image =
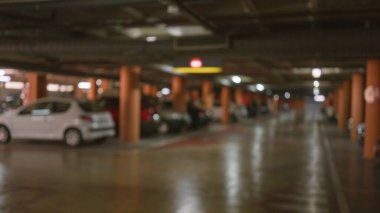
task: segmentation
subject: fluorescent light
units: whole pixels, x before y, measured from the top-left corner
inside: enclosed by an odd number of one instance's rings
[[[321,74],[322,74],[321,69],[317,68],[313,68],[312,71],[312,76],[315,78],[320,78]]]
[[[58,84],[48,84],[47,87],[47,91],[54,92],[55,92],[59,91],[60,87],[60,85]]]
[[[147,38],[146,36],[146,41],[149,42],[153,42],[157,41],[157,37],[155,36],[148,36]]]
[[[325,100],[325,96],[321,95],[315,95],[314,97],[314,101],[319,102],[324,102]]]
[[[320,85],[321,84],[317,81],[314,81],[313,83],[314,87],[318,88]]]
[[[3,76],[5,73],[6,72],[2,69],[0,69],[0,76]]]
[[[164,95],[169,95],[171,91],[170,90],[169,88],[162,88],[161,90],[161,94]]]
[[[87,82],[79,82],[78,84],[78,88],[83,89],[90,89],[91,87],[91,83]]]
[[[60,85],[59,91],[62,92],[70,92],[74,91],[74,86],[72,85]]]
[[[10,76],[4,76],[0,75],[0,82],[8,82],[12,79],[11,78]]]
[[[172,27],[168,27],[167,30],[170,35],[174,37],[179,37],[183,35],[183,33],[181,27],[177,27],[173,26]]]
[[[290,99],[291,96],[289,92],[285,92],[284,95],[284,96],[286,99]]]
[[[22,82],[6,82],[5,84],[5,88],[8,89],[14,89],[19,90],[24,88],[24,83]]]
[[[256,87],[257,90],[260,91],[264,91],[265,88],[263,84],[257,84]]]
[[[315,95],[319,95],[320,91],[319,92],[319,88],[313,88],[313,94]]]
[[[233,80],[231,81],[237,84],[240,84],[241,82],[241,77],[237,76],[232,76],[231,80]]]
[[[180,10],[178,6],[173,4],[169,4],[171,5],[168,5],[167,9],[167,13],[171,15],[178,15],[180,14]]]

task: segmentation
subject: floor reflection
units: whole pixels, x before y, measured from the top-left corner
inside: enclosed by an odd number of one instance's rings
[[[0,213],[5,209],[11,212],[139,212],[197,213],[216,212],[220,213],[271,212],[339,212],[337,208],[334,189],[326,164],[326,154],[322,146],[319,128],[320,117],[312,114],[318,111],[312,110],[303,112],[287,112],[272,116],[262,117],[233,126],[227,126],[219,130],[214,128],[210,132],[204,130],[200,133],[166,146],[140,149],[101,146],[77,149],[67,149],[60,146],[44,146],[44,144],[13,144],[0,148]],[[357,147],[351,148],[336,128],[327,125],[327,137],[331,138],[331,146],[344,189],[347,194],[353,212],[368,212],[378,206],[377,201],[380,196],[379,184],[380,176],[376,163],[361,162],[361,151],[356,151]],[[353,211],[362,208],[369,211]]]

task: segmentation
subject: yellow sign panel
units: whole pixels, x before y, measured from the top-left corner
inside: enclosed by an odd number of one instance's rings
[[[174,72],[178,73],[191,74],[214,74],[223,72],[221,67],[201,67],[197,68],[189,67],[176,67],[175,69],[174,67]]]

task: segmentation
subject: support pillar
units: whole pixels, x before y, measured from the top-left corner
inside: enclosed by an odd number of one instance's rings
[[[378,137],[380,136],[380,103],[378,99],[375,103],[368,103],[366,100],[365,107],[365,130],[364,153],[364,159],[372,159],[375,157]],[[369,60],[367,63],[367,68],[366,85],[367,89],[370,86],[380,88],[380,60]]]
[[[228,124],[230,119],[229,107],[230,103],[230,88],[225,86],[224,85],[221,89],[221,104],[222,108],[221,121],[223,124]]]
[[[152,85],[151,90],[151,94],[149,94],[153,97],[156,97],[157,95],[158,90],[158,86],[156,85]]]
[[[140,119],[141,93],[139,85],[140,79],[141,68],[137,66],[131,67],[125,65],[120,68],[120,87],[119,96],[120,103],[119,108],[119,135],[121,143],[134,142],[138,142],[140,138]]]
[[[347,80],[343,82],[343,84],[339,90],[339,97],[338,112],[339,112],[338,119],[338,126],[342,131],[346,131],[348,126],[347,126],[350,115],[350,108],[351,104],[350,97],[351,93],[350,92],[350,82],[351,81]]]
[[[32,72],[27,74],[28,84],[29,85],[28,88],[27,97],[26,99],[28,104],[40,98],[48,96],[47,95],[47,87],[46,89],[47,84],[46,75],[45,75]]]
[[[362,121],[363,123],[363,115],[364,101],[363,94],[364,90],[363,85],[363,76],[360,74],[354,74],[352,78],[352,93],[351,98],[352,96],[351,106],[352,124],[351,135],[351,139],[353,142],[357,142],[358,138],[357,127]]]
[[[209,80],[207,80],[203,82],[202,87],[202,99],[204,103],[205,108],[208,109],[212,109],[214,104],[214,100],[213,87],[212,82]]]
[[[185,78],[180,76],[174,76],[172,79],[172,97],[173,105],[174,109],[175,109],[182,112],[186,112],[187,110],[187,96],[186,83],[187,83]]]
[[[111,84],[110,80],[104,79],[102,79],[101,86],[102,87],[100,87],[103,94],[109,92],[111,89]]]
[[[243,105],[243,90],[240,88],[236,88],[235,91],[235,95],[234,93],[235,99],[235,103],[238,105]]]
[[[97,89],[96,80],[95,78],[91,78],[90,77],[89,82],[91,85],[91,86],[88,91],[87,95],[87,99],[91,101],[92,101],[96,100],[97,96]]]
[[[151,96],[152,94],[152,85],[148,84],[144,84],[143,87],[143,94],[146,96]]]

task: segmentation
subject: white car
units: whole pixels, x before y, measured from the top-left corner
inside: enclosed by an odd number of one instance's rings
[[[6,112],[0,116],[0,144],[8,143],[13,139],[27,139],[50,140],[62,140],[68,145],[73,147],[78,146],[84,141],[101,140],[115,136],[114,123],[111,116],[108,112],[95,112],[93,105],[89,102],[82,102],[75,99],[65,98],[44,98],[32,103]]]

